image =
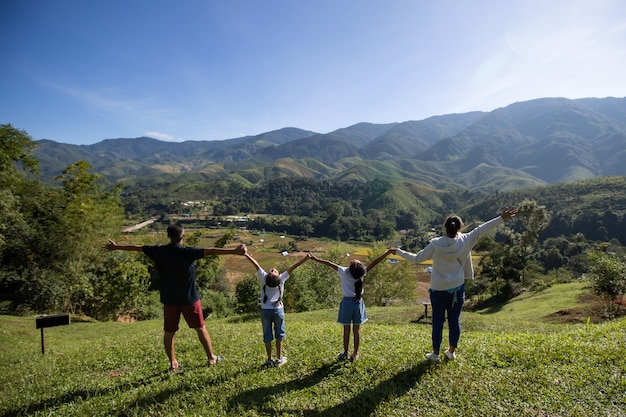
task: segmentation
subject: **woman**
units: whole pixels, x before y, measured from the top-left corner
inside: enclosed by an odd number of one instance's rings
[[[392,253],[399,255],[405,259],[419,264],[429,259],[433,260],[429,292],[432,308],[432,352],[425,355],[428,360],[438,362],[446,312],[448,317],[449,337],[449,348],[445,352],[445,356],[450,360],[454,360],[456,356],[455,352],[460,336],[460,327],[459,318],[465,298],[464,283],[465,279],[473,279],[474,275],[471,257],[471,251],[481,237],[517,214],[517,207],[507,208],[503,210],[501,215],[477,227],[469,233],[460,233],[463,226],[462,220],[457,216],[449,216],[444,223],[446,235],[431,240],[427,246],[416,254],[393,248]]]

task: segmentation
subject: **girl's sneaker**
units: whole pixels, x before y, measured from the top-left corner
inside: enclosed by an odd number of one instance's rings
[[[287,358],[284,356],[283,356],[275,361],[275,366],[279,367],[287,363]]]
[[[273,360],[269,359],[263,364],[264,369],[265,368],[273,367],[275,364],[275,362]]]
[[[340,352],[342,353],[338,354],[338,360],[347,360],[348,358],[348,357],[344,352]]]
[[[435,353],[429,353],[425,355],[425,358],[431,361],[435,362],[439,362],[440,360],[439,355]]]

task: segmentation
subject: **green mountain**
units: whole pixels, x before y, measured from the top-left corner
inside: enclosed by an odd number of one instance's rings
[[[89,162],[96,171],[112,181],[131,181],[135,178],[198,172],[211,179],[234,174],[253,184],[265,179],[283,176],[298,176],[335,181],[362,182],[376,178],[405,180],[433,188],[478,190],[487,193],[602,177],[626,175],[626,98],[584,99],[544,98],[514,104],[488,112],[472,112],[437,116],[418,121],[384,124],[361,123],[324,134],[293,128],[286,128],[253,136],[217,141],[188,141],[180,143],[167,142],[145,137],[130,139],[107,139],[92,145],[69,145],[47,140],[38,141],[38,147],[33,153],[39,159],[43,180],[49,181],[71,163],[81,160]]]

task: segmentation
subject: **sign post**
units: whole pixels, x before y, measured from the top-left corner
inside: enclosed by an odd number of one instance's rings
[[[54,315],[43,315],[36,318],[36,328],[41,330],[41,348],[42,354],[45,354],[44,328],[70,324],[70,316],[67,312],[66,314]]]

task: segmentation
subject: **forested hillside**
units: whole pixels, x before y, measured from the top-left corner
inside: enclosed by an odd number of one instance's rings
[[[564,183],[541,187],[504,192],[485,197],[478,202],[464,208],[460,212],[471,218],[486,218],[494,213],[494,208],[525,200],[533,200],[546,207],[552,218],[542,234],[543,238],[574,235],[578,233],[582,234],[588,239],[596,241],[607,241],[611,239],[618,239],[622,244],[626,243],[626,177],[604,177],[570,183]]]

